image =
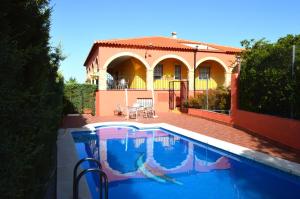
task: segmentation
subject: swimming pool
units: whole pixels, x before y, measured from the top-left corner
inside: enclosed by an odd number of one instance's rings
[[[300,177],[292,175],[248,159],[225,151],[209,145],[199,142],[162,128],[146,128],[140,129],[134,126],[97,126],[95,131],[77,131],[72,133],[76,146],[77,151],[80,158],[87,157],[92,157],[100,160],[104,171],[107,175],[109,180],[109,198],[114,199],[122,198],[143,199],[165,199],[180,198],[184,199],[197,198],[203,198],[207,199],[214,198],[242,198],[246,199],[275,198],[281,199],[286,198],[299,198],[300,194]],[[96,184],[100,182],[91,174],[86,176],[92,197],[97,198],[98,192]],[[85,168],[89,167],[88,162],[82,166]]]

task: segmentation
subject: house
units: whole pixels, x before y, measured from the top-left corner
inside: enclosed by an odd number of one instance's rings
[[[98,86],[96,105],[96,115],[109,115],[113,114],[113,108],[118,104],[125,105],[125,94],[124,89],[128,88],[128,103],[130,104],[138,98],[152,97],[151,91],[155,90],[155,106],[161,111],[168,111],[170,107],[170,82],[178,81],[186,81],[187,96],[208,89],[215,89],[221,86],[227,87],[230,86],[231,76],[232,71],[236,64],[236,55],[240,53],[241,49],[237,48],[181,39],[177,38],[176,34],[174,31],[171,37],[164,37],[158,36],[127,39],[104,40],[96,41],[93,45],[88,55],[84,64],[86,68],[87,82]],[[172,87],[175,100],[179,100],[178,98],[181,85],[180,83],[173,83]]]

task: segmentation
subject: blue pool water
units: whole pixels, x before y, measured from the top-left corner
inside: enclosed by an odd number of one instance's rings
[[[184,199],[258,199],[300,199],[300,178],[280,171],[275,169],[202,143],[178,135],[178,134],[162,129],[138,129],[134,127],[127,126],[119,127],[98,127],[95,133],[85,132],[73,132],[73,136],[76,146],[80,158],[87,157],[92,157],[100,160],[104,171],[107,175],[109,180],[109,199],[116,199],[125,198],[136,199],[171,199],[175,198]],[[94,199],[98,198],[97,181],[96,175],[88,174],[87,181],[92,195]],[[86,163],[82,166],[85,168],[92,166]]]

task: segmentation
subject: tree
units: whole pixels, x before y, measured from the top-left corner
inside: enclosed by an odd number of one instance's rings
[[[50,24],[49,19],[51,11],[48,0],[2,0],[0,8],[0,94],[0,118],[1,119],[0,148],[1,165],[0,170],[0,198],[41,198],[53,164],[54,156],[53,149],[55,145],[57,129],[61,118],[63,89],[63,83],[62,79],[57,72],[59,64],[63,57],[59,48],[53,48],[49,46],[49,30]]]
[[[239,88],[239,96],[240,108],[246,110],[261,113],[281,116],[286,117],[292,117],[300,119],[300,39],[300,35],[287,35],[286,37],[280,38],[277,42],[272,43],[263,39],[257,41],[251,40],[249,41],[245,40],[241,42],[246,50],[242,53],[242,58]],[[295,75],[293,78],[291,74],[292,56],[292,46],[296,45]]]
[[[78,83],[75,77],[70,77],[68,81],[66,81],[66,84],[78,84]]]

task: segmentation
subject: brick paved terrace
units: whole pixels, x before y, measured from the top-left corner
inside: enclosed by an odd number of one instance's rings
[[[262,137],[228,126],[204,119],[183,114],[168,112],[170,113],[158,113],[158,118],[150,118],[150,119],[139,117],[137,121],[134,119],[126,120],[126,118],[122,116],[114,116],[98,117],[89,115],[73,116],[66,116],[63,120],[61,127],[64,128],[78,128],[90,123],[102,122],[117,121],[131,121],[143,123],[166,123],[195,132],[222,140],[258,151],[277,157],[283,158],[292,161],[300,163],[300,152],[289,149],[284,146],[280,145]]]

